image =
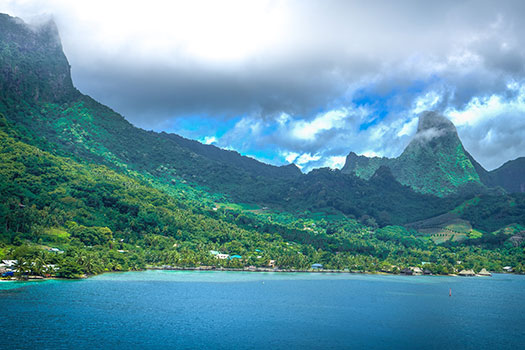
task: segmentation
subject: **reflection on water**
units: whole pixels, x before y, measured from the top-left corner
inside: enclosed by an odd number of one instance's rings
[[[520,348],[525,341],[523,326],[525,322],[525,276],[495,275],[491,278],[476,278],[340,274],[162,271],[146,271],[107,274],[80,281],[0,282],[1,315],[0,320],[0,349],[91,349],[96,348],[165,349],[235,348],[244,349],[341,349],[356,348],[379,349],[467,349]]]

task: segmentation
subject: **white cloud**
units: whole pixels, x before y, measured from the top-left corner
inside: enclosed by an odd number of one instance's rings
[[[325,166],[327,166],[333,169],[341,169],[344,165],[346,161],[346,156],[330,156],[332,157],[328,157],[326,163],[325,161]]]
[[[207,145],[209,145],[217,142],[219,140],[214,136],[206,136],[201,142]]]
[[[281,152],[281,156],[289,163],[293,163],[297,158],[298,156],[299,158],[299,153],[293,152]]]
[[[457,126],[459,135],[466,149],[485,167],[489,170],[499,167],[507,161],[524,155],[525,145],[525,85],[512,84],[510,88],[515,93],[511,98],[498,95],[491,95],[484,98],[475,97],[461,109],[449,108],[445,112]]]
[[[499,95],[492,95],[482,98],[478,97],[474,97],[463,109],[459,110],[455,108],[450,108],[445,112],[451,119],[456,126],[468,125],[473,126],[485,120],[495,118],[505,113],[511,113],[520,112],[525,114],[525,86],[519,86],[515,84],[510,85],[512,91],[516,93],[516,97],[510,100]]]
[[[211,118],[242,118],[218,140],[209,135],[219,134],[216,130],[206,130],[200,140],[245,153],[255,154],[262,148],[278,150],[274,157],[282,162],[300,159],[305,169],[316,164],[335,164],[350,151],[367,155],[398,156],[415,131],[418,112],[435,108],[451,118],[467,148],[484,165],[490,168],[523,154],[525,135],[523,83],[525,79],[524,1],[479,1],[466,3],[454,1],[382,1],[364,2],[334,1],[328,4],[306,1],[287,1],[199,0],[193,1],[71,0],[2,0],[0,10],[27,20],[45,14],[53,16],[59,28],[65,52],[72,66],[73,78],[79,89],[122,113],[135,124],[149,129],[157,125],[171,125],[165,120],[203,114]],[[358,126],[379,114],[383,119],[362,131]]]
[[[300,168],[304,167],[304,165],[310,162],[317,161],[322,158],[321,157],[319,154],[316,154],[312,155],[309,153],[305,153],[296,158],[296,163]]]
[[[441,97],[437,92],[433,91],[429,91],[429,92],[423,95],[416,98],[413,103],[414,107],[413,106],[412,113],[416,115],[417,115],[424,111],[428,110],[432,110],[440,100],[442,98]]]
[[[368,150],[361,153],[361,154],[367,157],[378,157],[382,156],[380,154],[376,152],[371,150]]]
[[[415,117],[404,123],[401,129],[397,134],[397,137],[407,136],[412,135],[414,134],[417,128],[418,122],[418,117]]]
[[[291,135],[296,138],[304,140],[313,140],[319,132],[329,130],[335,128],[342,128],[345,123],[345,118],[349,115],[345,107],[337,110],[332,110],[318,115],[311,121],[300,120],[295,122],[291,131]]]

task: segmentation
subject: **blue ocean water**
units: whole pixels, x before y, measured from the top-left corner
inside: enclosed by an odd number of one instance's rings
[[[525,346],[525,276],[503,275],[481,278],[414,276],[391,276],[347,274],[144,271],[104,275],[80,281],[53,281],[20,283],[0,282],[0,348],[7,349],[331,349],[519,349]]]

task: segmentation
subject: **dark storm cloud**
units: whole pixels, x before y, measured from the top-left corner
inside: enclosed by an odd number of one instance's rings
[[[206,68],[195,69],[195,67],[181,68],[166,67],[132,66],[124,68],[117,66],[110,68],[102,64],[102,68],[78,70],[73,67],[73,75],[75,80],[84,82],[84,91],[96,96],[101,100],[112,106],[118,106],[116,109],[136,122],[143,125],[141,118],[153,119],[147,121],[153,123],[168,117],[200,114],[214,117],[232,117],[245,114],[256,114],[262,117],[284,111],[298,115],[308,115],[321,106],[329,105],[334,97],[343,90],[343,82],[330,71],[322,72],[322,67],[307,69],[298,69],[298,67],[274,67],[270,70],[266,67],[252,67],[246,72],[227,72]]]
[[[0,3],[0,10],[29,19],[43,13],[52,14],[59,28],[65,52],[71,62],[74,81],[80,90],[109,105],[138,126],[157,129],[168,124],[170,119],[198,115],[208,118],[241,118],[234,128],[219,137],[216,144],[256,155],[258,149],[273,147],[284,155],[298,154],[315,166],[332,157],[341,157],[350,152],[397,156],[413,134],[417,114],[427,108],[451,114],[467,147],[482,164],[492,168],[521,153],[519,138],[525,139],[522,110],[525,79],[525,1],[519,1],[318,1],[199,1],[193,2],[75,1],[55,0],[43,4],[37,1]],[[346,116],[335,121],[322,115],[328,112],[345,110]],[[473,123],[468,117],[473,109],[484,117]],[[499,99],[499,111],[487,104],[494,95]]]
[[[214,116],[251,114],[255,112],[262,116],[280,111],[308,118],[313,116],[312,111],[350,98],[352,89],[373,84],[373,92],[384,94],[437,74],[442,76],[454,89],[447,101],[458,107],[468,102],[472,96],[504,91],[504,79],[506,75],[523,75],[523,39],[518,33],[525,32],[520,16],[524,5],[518,1],[499,3],[477,1],[467,2],[448,1],[436,2],[404,1],[400,2],[385,1],[362,3],[339,1],[323,2],[297,1],[287,8],[286,22],[275,45],[233,64],[216,64],[212,54],[208,60],[193,59],[181,50],[176,57],[164,54],[136,55],[133,43],[107,54],[102,47],[98,51],[84,52],[81,46],[66,43],[65,47],[70,51],[75,81],[83,90],[112,105],[137,123],[145,125],[167,118],[199,113]],[[487,79],[485,70],[497,73]],[[63,23],[66,19],[56,19]]]

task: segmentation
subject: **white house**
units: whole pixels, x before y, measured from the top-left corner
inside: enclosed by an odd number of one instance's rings
[[[17,263],[19,261],[15,260],[2,260],[2,264],[6,267],[14,267]]]

